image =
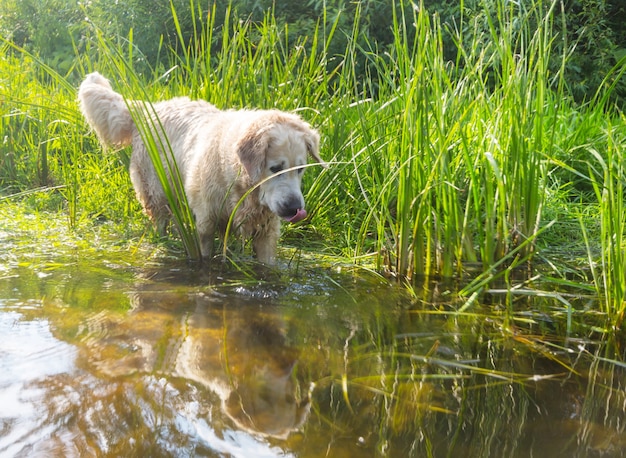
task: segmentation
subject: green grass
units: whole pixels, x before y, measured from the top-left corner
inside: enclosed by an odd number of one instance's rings
[[[601,253],[599,265],[600,273],[594,272],[594,279],[600,292],[605,291],[603,304],[605,313],[614,318],[615,324],[619,327],[623,320],[626,307],[626,259],[625,248],[626,210],[624,206],[624,197],[626,178],[626,161],[623,155],[623,148],[626,141],[625,132],[621,129],[614,127],[609,120],[606,130],[606,147],[602,154],[593,148],[589,149],[602,173],[601,178],[596,178],[594,171],[590,170],[590,175],[596,196],[601,208],[600,219],[601,234],[600,235]],[[623,127],[625,119],[616,121]],[[592,269],[597,270],[592,260]]]
[[[472,277],[461,293],[470,301],[498,281],[512,286],[520,270],[534,275],[539,265],[545,277],[568,282],[571,259],[554,248],[564,243],[582,250],[591,276],[576,281],[592,286],[603,299],[603,311],[621,323],[624,309],[624,164],[620,153],[626,145],[626,121],[607,103],[610,85],[588,105],[574,106],[561,73],[569,55],[556,55],[551,51],[566,38],[557,3],[538,0],[528,7],[502,0],[490,14],[487,27],[462,21],[463,34],[443,24],[422,5],[408,10],[400,1],[394,19],[394,45],[385,51],[361,46],[358,13],[353,31],[339,31],[336,22],[321,21],[312,37],[289,47],[289,30],[280,27],[270,12],[257,24],[228,11],[223,29],[214,28],[215,11],[208,15],[194,2],[197,29],[178,55],[163,49],[163,61],[147,75],[134,71],[132,37],[103,37],[96,26],[86,29],[87,52],[78,56],[70,74],[59,76],[35,58],[5,42],[0,59],[0,126],[4,135],[0,149],[0,190],[4,198],[44,187],[59,195],[71,226],[88,219],[115,221],[127,235],[143,231],[145,221],[134,198],[126,170],[129,151],[103,152],[82,120],[75,99],[75,89],[83,75],[96,69],[112,80],[115,87],[127,97],[152,101],[181,94],[205,99],[221,108],[257,107],[295,110],[322,133],[322,155],[331,166],[327,171],[312,167],[305,175],[304,184],[310,217],[306,225],[285,228],[285,239],[328,255],[347,258],[410,282],[423,277]],[[175,185],[171,190],[172,206],[180,210],[177,227],[189,258],[197,256],[193,222]],[[135,114],[146,141],[156,153],[152,132],[159,130],[142,112]],[[343,56],[329,56],[333,37],[342,32],[351,36]],[[451,33],[459,48],[454,60],[444,60],[442,35]],[[357,74],[357,55],[368,57],[367,75]],[[621,76],[625,67],[621,61],[611,73]],[[177,174],[165,164],[162,176]]]

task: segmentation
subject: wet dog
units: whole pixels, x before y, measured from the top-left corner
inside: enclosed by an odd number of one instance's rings
[[[281,221],[298,222],[307,216],[301,188],[302,175],[308,156],[324,166],[319,154],[319,134],[297,115],[275,110],[219,110],[208,102],[181,97],[153,104],[126,100],[113,90],[108,80],[97,72],[88,75],[79,88],[78,97],[83,114],[103,144],[120,147],[132,144],[130,176],[139,201],[161,234],[165,233],[171,214],[166,196],[145,144],[146,128],[156,144],[169,146],[181,178],[186,197],[196,222],[203,257],[211,257],[216,232],[224,233],[231,215],[235,211],[233,224],[245,238],[252,238],[254,251],[261,262],[270,264],[274,262]],[[136,121],[139,117],[145,119],[139,130]],[[162,157],[165,146],[159,148]]]

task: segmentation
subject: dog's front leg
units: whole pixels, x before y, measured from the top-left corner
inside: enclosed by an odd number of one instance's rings
[[[196,221],[196,226],[198,233],[200,241],[201,254],[204,259],[208,259],[212,258],[215,240],[215,236],[216,226],[212,221],[204,219],[202,220]]]
[[[274,264],[276,255],[278,239],[279,239],[281,226],[280,219],[272,215],[265,223],[257,226],[256,230],[253,234],[253,248],[259,262],[270,265]]]
[[[265,236],[258,236],[254,238],[253,243],[254,250],[258,260],[262,263],[272,265],[275,263],[275,259],[277,246],[277,237],[273,237],[268,234],[263,235]]]

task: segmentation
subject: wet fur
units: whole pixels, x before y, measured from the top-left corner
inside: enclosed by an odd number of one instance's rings
[[[150,106],[141,102],[125,101],[121,95],[113,91],[108,80],[98,73],[89,74],[79,88],[78,97],[83,114],[104,144],[120,147],[132,144],[133,148],[130,165],[130,177],[140,202],[160,233],[164,233],[169,222],[170,212],[166,198],[140,134],[127,105],[154,117],[155,112],[170,144],[181,175],[187,199],[195,217],[204,257],[211,257],[215,234],[224,231],[228,220],[242,196],[257,184],[263,182],[241,204],[234,217],[234,224],[246,238],[251,238],[259,261],[273,264],[280,231],[280,218],[289,219],[305,208],[301,188],[302,169],[284,172],[267,181],[262,181],[275,174],[278,167],[284,170],[306,164],[308,155],[323,165],[319,152],[319,134],[297,115],[275,110],[237,110],[223,111],[204,101],[195,101],[182,97],[156,103]]]

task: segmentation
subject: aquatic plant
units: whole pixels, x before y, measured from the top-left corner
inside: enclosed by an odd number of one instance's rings
[[[484,271],[494,271],[505,258],[507,266],[531,260],[538,232],[547,224],[542,219],[548,170],[546,164],[555,143],[554,129],[563,96],[558,74],[549,76],[550,51],[553,38],[554,2],[546,13],[541,1],[528,11],[516,4],[502,4],[489,24],[490,37],[476,36],[475,42],[463,43],[463,34],[457,33],[458,55],[454,63],[444,60],[441,34],[454,32],[443,28],[437,16],[431,17],[422,4],[415,8],[411,17],[406,17],[401,2],[394,20],[394,44],[389,53],[368,52],[374,64],[376,87],[367,87],[359,101],[339,108],[339,114],[351,128],[348,139],[334,137],[335,151],[342,151],[341,159],[351,165],[320,178],[330,183],[357,183],[347,186],[359,219],[353,253],[356,259],[370,249],[376,253],[377,265],[403,277],[440,275],[445,276],[462,275],[466,263],[480,262]],[[342,83],[357,87],[352,48],[346,51]]]
[[[604,297],[604,311],[612,317],[612,321],[616,327],[620,327],[623,321],[626,308],[626,254],[624,250],[626,246],[625,240],[626,230],[626,209],[624,205],[624,197],[626,178],[626,160],[623,154],[623,146],[625,142],[624,132],[620,132],[609,122],[606,131],[606,148],[603,155],[592,147],[588,150],[595,161],[589,164],[590,171],[589,175],[600,207],[600,221],[601,231],[600,238],[601,252],[599,266],[602,272],[594,274],[594,279],[601,297]],[[592,262],[591,269],[596,271],[596,267]],[[622,125],[624,120],[622,115]]]

